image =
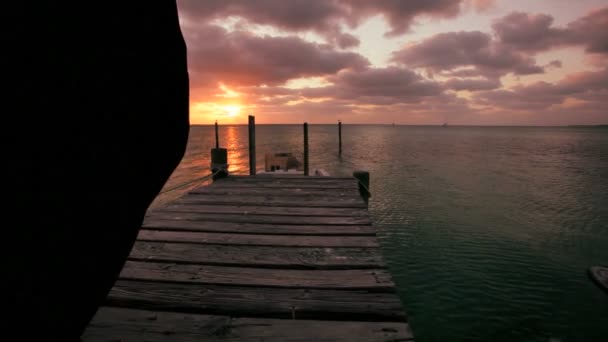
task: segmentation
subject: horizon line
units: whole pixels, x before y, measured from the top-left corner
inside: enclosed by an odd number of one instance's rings
[[[391,126],[404,126],[445,127],[608,127],[608,123],[604,124],[580,124],[558,125],[529,125],[522,124],[518,125],[506,124],[495,124],[491,125],[477,124],[449,124],[446,126],[443,124],[414,124],[380,123],[350,123],[340,122],[344,125],[368,125]],[[306,122],[301,123],[256,123],[255,126],[262,125],[301,125]],[[223,124],[218,121],[218,126],[248,126],[248,123],[235,123]],[[216,123],[202,123],[192,124],[191,122],[190,126],[214,126]],[[336,125],[339,123],[335,122],[336,123],[307,123],[310,125]]]

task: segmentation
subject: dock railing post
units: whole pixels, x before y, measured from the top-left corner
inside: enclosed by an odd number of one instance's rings
[[[360,194],[363,198],[366,203],[368,203],[369,197],[371,197],[370,186],[370,175],[368,171],[360,170],[358,170],[353,172],[353,177],[357,179]]]
[[[255,126],[255,118],[252,114],[248,116],[249,148],[249,161],[250,175],[256,175],[256,161]]]
[[[308,135],[308,124],[306,121],[303,125],[304,145],[304,174],[305,176],[309,176],[309,156]]]
[[[220,148],[219,147],[219,134],[218,123],[216,119],[215,124],[215,137],[216,149]]]
[[[342,124],[340,120],[338,122],[338,126],[339,144],[339,155],[343,154],[342,153]]]
[[[215,126],[215,131],[216,147],[211,149],[211,171],[213,175],[212,177],[213,181],[228,175],[227,152],[227,148],[219,148],[219,142],[218,123],[216,119]]]

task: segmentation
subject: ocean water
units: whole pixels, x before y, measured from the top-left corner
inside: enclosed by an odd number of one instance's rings
[[[418,341],[608,341],[608,296],[588,278],[586,269],[593,265],[608,265],[608,129],[577,127],[466,127],[343,125],[343,155],[338,157],[337,125],[310,125],[309,130],[311,169],[322,168],[334,175],[348,176],[356,169],[365,169],[371,172],[370,211],[377,227],[382,248]],[[201,177],[209,174],[209,151],[214,145],[213,126],[192,126],[187,154],[152,206],[159,206],[180,196],[193,187],[201,184]],[[264,152],[292,152],[300,157],[302,152],[302,127],[298,125],[257,125],[257,166],[263,166]],[[229,149],[230,172],[241,175],[248,173],[247,126],[220,126],[220,145]]]

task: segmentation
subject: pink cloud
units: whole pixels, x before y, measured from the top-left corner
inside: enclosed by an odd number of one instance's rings
[[[393,36],[402,34],[408,31],[415,18],[419,16],[424,16],[436,18],[451,18],[457,16],[465,5],[472,0],[319,0],[208,0],[204,1],[196,0],[183,0],[179,2],[180,13],[185,20],[199,23],[231,16],[240,17],[255,24],[271,25],[279,29],[293,32],[306,31],[314,31],[327,38],[329,43],[337,43],[342,33],[340,28],[343,24],[353,27],[358,26],[363,20],[378,15],[384,16],[392,29],[386,35]],[[494,2],[490,0],[473,0],[472,4],[477,9],[485,9]]]
[[[585,16],[574,21],[563,27],[553,27],[553,17],[545,14],[532,14],[521,12],[513,12],[495,21],[492,26],[500,42],[517,50],[534,52],[547,50],[551,48],[563,46],[584,46],[588,53],[608,53],[608,7],[590,12]]]
[[[469,69],[468,73],[480,75],[489,78],[495,78],[510,73],[521,75],[540,73],[544,72],[543,68],[535,64],[534,59],[507,47],[493,40],[489,34],[477,31],[463,31],[459,32],[451,32],[438,34],[416,44],[404,48],[393,53],[392,61],[396,63],[410,67],[426,68],[434,72],[456,71],[454,69],[465,67]]]
[[[319,88],[309,88],[302,91],[302,96],[309,98],[323,98],[328,97],[346,100],[359,104],[387,104],[420,102],[422,98],[441,94],[444,90],[439,83],[427,80],[413,71],[404,68],[389,67],[385,68],[372,68],[361,70],[351,70],[343,71],[334,76],[327,78],[333,85]]]
[[[293,78],[331,75],[348,68],[362,68],[369,64],[368,60],[356,53],[337,51],[330,46],[308,42],[298,37],[260,37],[241,31],[229,32],[219,26],[209,25],[200,25],[194,30],[187,31],[185,34],[189,49],[189,67],[193,87],[216,85],[219,81],[229,85],[244,85],[281,84]]]
[[[574,73],[567,76],[555,84],[544,82],[538,82],[528,85],[521,85],[509,90],[502,89],[476,93],[475,100],[478,104],[508,109],[525,110],[536,110],[547,109],[552,106],[562,104],[568,98],[572,98],[589,102],[588,105],[593,105],[597,109],[603,108],[604,116],[606,112],[606,103],[605,96],[608,92],[608,68],[598,71],[590,71]]]

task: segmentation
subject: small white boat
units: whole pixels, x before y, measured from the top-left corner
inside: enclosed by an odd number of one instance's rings
[[[256,174],[271,174],[294,175],[304,175],[304,171],[303,164],[291,153],[281,152],[283,153],[266,153],[265,158],[265,168],[262,170],[257,170]],[[330,174],[323,169],[315,169],[310,171],[310,175],[317,176],[329,176]]]

